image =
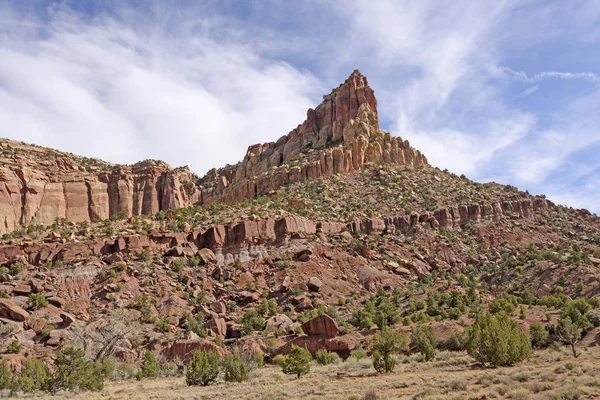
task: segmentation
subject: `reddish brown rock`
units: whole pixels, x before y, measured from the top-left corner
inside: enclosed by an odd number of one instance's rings
[[[304,333],[310,336],[319,336],[334,337],[339,335],[339,328],[335,320],[326,314],[322,314],[306,322],[301,326]]]
[[[213,343],[214,342],[204,341],[181,340],[179,341],[171,342],[160,353],[168,360],[173,360],[177,358],[185,363],[187,363],[191,357],[192,352],[196,350],[213,350],[217,352],[221,358],[227,354],[227,350]]]
[[[25,321],[29,317],[29,313],[22,308],[15,302],[9,299],[0,298],[0,316],[1,316],[17,321]]]
[[[0,213],[3,217],[3,222],[0,226],[0,235],[30,225],[49,225],[62,218],[75,223],[97,219],[102,220],[124,212],[126,216],[156,213],[161,210],[167,210],[192,205],[200,200],[200,189],[193,183],[194,177],[187,168],[172,169],[163,162],[153,161],[145,161],[129,166],[116,166],[96,160],[99,167],[85,167],[87,161],[79,157],[49,149],[29,146],[21,143],[4,139],[0,142],[1,148],[21,149],[10,157],[3,157],[3,164],[0,168]]]

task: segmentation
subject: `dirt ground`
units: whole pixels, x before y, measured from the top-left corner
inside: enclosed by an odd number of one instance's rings
[[[432,362],[420,362],[417,355],[398,358],[399,363],[393,373],[385,375],[376,374],[369,359],[356,360],[351,359],[335,365],[325,366],[312,365],[310,374],[299,379],[283,374],[277,366],[267,366],[252,373],[249,381],[235,384],[219,381],[207,387],[186,387],[184,377],[136,381],[108,382],[100,393],[83,393],[76,395],[34,397],[42,399],[71,399],[76,400],[115,399],[265,399],[344,399],[348,400],[399,399],[490,399],[494,398],[527,399],[600,399],[600,347],[586,348],[577,360],[571,356],[567,349],[535,351],[532,359],[515,367],[484,369],[477,367],[465,353],[440,352]]]

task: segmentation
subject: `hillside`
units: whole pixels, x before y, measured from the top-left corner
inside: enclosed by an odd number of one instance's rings
[[[357,71],[323,100],[294,131],[274,142],[251,146],[239,165],[213,170],[200,179],[186,168],[173,169],[160,161],[146,161],[129,166],[115,165],[7,140],[0,141],[0,216],[3,220],[0,250],[0,353],[16,340],[23,346],[19,353],[3,355],[13,366],[30,356],[53,360],[55,350],[72,343],[98,359],[109,357],[124,365],[138,364],[146,350],[154,350],[162,360],[188,360],[192,349],[213,348],[224,354],[236,344],[270,358],[290,351],[292,344],[306,345],[313,353],[324,347],[346,358],[373,334],[373,326],[358,327],[353,315],[377,295],[395,305],[398,329],[407,331],[423,321],[435,327],[444,347],[451,348],[453,335],[464,330],[481,309],[500,299],[514,303],[510,313],[520,312],[519,327],[527,333],[534,322],[557,323],[561,308],[552,302],[581,297],[596,307],[600,293],[600,218],[587,211],[560,206],[545,198],[496,183],[479,183],[429,165],[425,156],[405,141],[379,129],[376,98],[365,77]],[[256,310],[264,326],[249,330],[245,315]],[[596,336],[587,336],[586,346],[597,342]]]

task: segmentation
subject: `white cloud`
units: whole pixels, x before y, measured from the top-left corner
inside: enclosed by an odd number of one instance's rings
[[[191,12],[187,15],[177,14],[177,26],[170,25],[168,14],[152,15],[152,24],[129,18],[126,8],[122,10],[124,20],[103,16],[87,20],[65,8],[52,8],[48,24],[14,13],[0,19],[0,97],[0,136],[48,146],[89,156],[96,156],[113,162],[132,163],[145,158],[163,159],[174,166],[187,164],[197,173],[240,160],[247,146],[254,143],[274,140],[287,133],[306,117],[306,108],[311,107],[323,90],[318,80],[308,71],[297,69],[284,62],[262,58],[257,47],[240,40],[241,33],[222,26],[218,18],[202,18]]]
[[[530,83],[538,82],[546,78],[569,79],[580,79],[596,83],[600,82],[600,77],[593,73],[589,72],[570,72],[548,71],[540,72],[532,75],[528,75],[522,71],[515,71],[507,67],[501,68],[509,75],[518,80]]]
[[[523,92],[523,95],[526,96],[527,96],[537,91],[540,88],[536,85],[526,88]]]

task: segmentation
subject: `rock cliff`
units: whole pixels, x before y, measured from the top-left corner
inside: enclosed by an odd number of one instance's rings
[[[250,146],[243,160],[236,166],[211,170],[200,180],[186,168],[173,169],[161,161],[144,161],[131,166],[113,165],[96,160],[7,140],[0,140],[0,234],[37,225],[50,225],[60,218],[74,223],[101,220],[120,215],[126,217],[219,201],[232,202],[267,194],[286,184],[357,170],[368,164],[393,163],[403,165],[427,166],[427,159],[406,141],[382,131],[379,125],[375,95],[366,78],[356,69],[344,83],[323,98],[323,102],[314,109],[309,109],[306,120],[287,135],[274,142]]]
[[[121,214],[125,216],[154,213],[164,210],[187,206],[199,202],[200,192],[194,182],[195,178],[187,168],[172,169],[164,163],[156,161],[144,161],[131,166],[113,165],[44,148],[26,145],[3,139],[0,143],[0,234],[35,225],[49,225],[60,219],[76,222],[102,220]]]

